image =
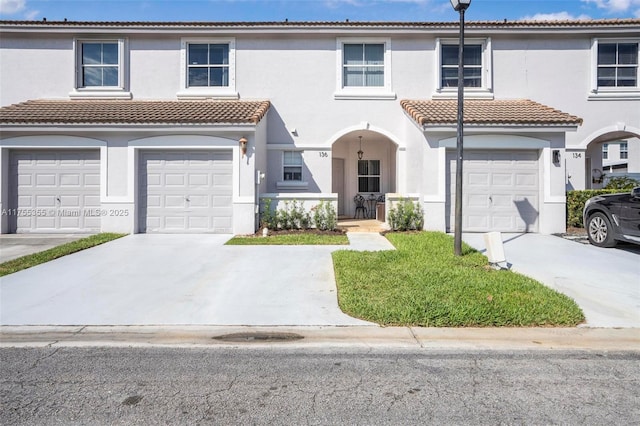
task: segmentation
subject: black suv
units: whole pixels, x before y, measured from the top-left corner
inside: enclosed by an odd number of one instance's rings
[[[623,241],[640,244],[640,187],[635,187],[631,192],[618,194],[600,195],[590,198],[585,204],[583,212],[584,224],[591,244],[601,247],[614,247],[618,241]]]

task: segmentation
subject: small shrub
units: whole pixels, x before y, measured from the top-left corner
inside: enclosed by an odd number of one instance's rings
[[[401,198],[389,211],[388,218],[388,223],[393,231],[422,230],[424,223],[424,215],[423,210],[419,203],[415,203],[410,200]]]
[[[261,222],[261,227],[265,227],[269,229],[277,229],[277,212],[273,211],[271,207],[272,200],[268,198],[264,202],[264,208],[261,217],[260,224]]]
[[[620,191],[617,190],[604,189],[600,190],[575,190],[567,192],[567,227],[584,227],[582,214],[586,201],[590,198],[599,195],[616,193]]]
[[[609,178],[607,183],[604,189],[618,190],[622,191],[629,190],[629,191],[635,187],[640,186],[640,182],[638,180],[631,178],[627,176],[618,176]]]
[[[274,230],[282,229],[283,230],[300,229],[304,230],[309,228],[311,224],[311,217],[309,213],[305,211],[303,203],[299,203],[295,200],[291,201],[286,201],[283,209],[272,210],[271,205],[272,199],[265,199],[264,205],[264,209],[261,216],[261,226]]]
[[[313,214],[313,220],[315,227],[319,230],[327,231],[326,230],[332,231],[336,229],[337,225],[337,215],[336,211],[331,202],[321,201],[319,204],[312,208]]]

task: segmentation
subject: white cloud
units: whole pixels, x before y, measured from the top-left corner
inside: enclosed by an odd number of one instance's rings
[[[22,11],[26,8],[26,0],[0,0],[0,13],[10,15],[15,14]]]
[[[29,11],[25,12],[24,16],[26,20],[36,20],[36,19],[40,13],[40,11],[38,10],[27,10]]]
[[[631,11],[635,9],[635,14],[637,17],[640,12],[640,0],[582,0],[582,2],[589,4],[595,4],[598,8],[603,9],[610,13],[618,13]]]
[[[554,21],[577,20],[586,20],[591,19],[588,15],[584,15],[574,16],[567,12],[558,12],[556,13],[550,13],[548,14],[540,13],[530,16],[526,16],[520,19],[522,20],[541,21]]]

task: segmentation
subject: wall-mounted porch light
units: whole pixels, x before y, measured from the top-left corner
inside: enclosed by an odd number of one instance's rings
[[[552,156],[553,164],[558,165],[560,164],[561,157],[560,154],[560,150],[553,150],[552,152]]]
[[[248,141],[245,137],[241,137],[239,140],[239,145],[243,158],[246,154],[247,150],[247,145]]]
[[[358,153],[357,151],[358,159],[361,160],[362,160],[364,152],[362,150],[362,136],[359,136],[360,147]]]

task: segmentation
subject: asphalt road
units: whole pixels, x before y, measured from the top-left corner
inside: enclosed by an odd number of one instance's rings
[[[640,352],[553,351],[472,351],[313,349],[255,348],[63,348],[5,348],[0,350],[0,370],[1,424],[93,424],[387,424],[577,424],[636,424],[640,414]]]

